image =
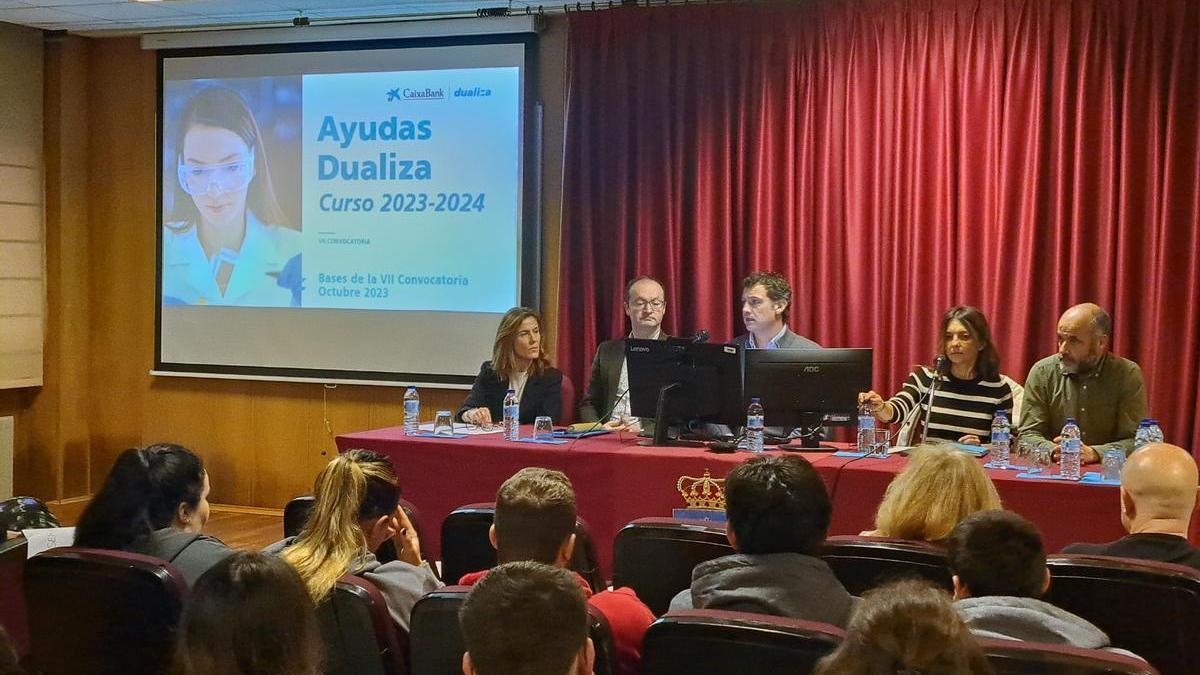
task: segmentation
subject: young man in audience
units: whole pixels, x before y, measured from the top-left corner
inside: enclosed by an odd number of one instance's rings
[[[1196,462],[1186,450],[1177,446],[1160,443],[1145,446],[1131,455],[1122,473],[1120,492],[1122,525],[1130,535],[1106,544],[1074,544],[1065,548],[1063,552],[1113,556],[1182,564],[1200,568],[1200,550],[1192,546],[1187,539],[1190,521],[1197,499],[1198,472]]]
[[[584,590],[574,575],[563,569],[531,561],[519,561],[499,565],[474,586],[460,612],[459,619],[466,650],[463,659],[463,675],[507,675],[515,673],[546,675],[589,675],[593,672],[594,648],[588,633],[588,612]]]
[[[737,553],[702,563],[695,567],[691,588],[673,598],[670,609],[724,609],[769,614],[823,622],[845,628],[856,602],[817,554],[829,528],[831,505],[825,486],[811,464],[801,457],[756,456],[731,470],[725,480],[728,541]]]
[[[1110,647],[1109,638],[1103,631],[1084,619],[1041,600],[1051,583],[1040,534],[1033,524],[1013,512],[993,510],[978,512],[964,519],[953,531],[947,541],[948,562],[953,575],[955,606],[969,628],[977,637],[1008,639],[1097,649]]]
[[[564,473],[547,469],[531,467],[523,469],[503,483],[497,493],[494,523],[489,534],[500,564],[520,561],[533,561],[565,569],[570,562],[576,541],[576,501],[572,484]],[[589,603],[604,615],[612,631],[616,672],[632,674],[638,673],[643,636],[655,617],[630,588],[595,592],[583,577],[573,574]],[[465,575],[458,582],[462,585],[473,585],[490,574],[485,570]]]

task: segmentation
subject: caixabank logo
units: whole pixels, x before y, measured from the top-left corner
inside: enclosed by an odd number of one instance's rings
[[[445,89],[440,87],[436,88],[431,87],[417,88],[401,88],[397,88],[389,89],[386,93],[386,98],[387,102],[409,101],[442,100],[445,98]]]

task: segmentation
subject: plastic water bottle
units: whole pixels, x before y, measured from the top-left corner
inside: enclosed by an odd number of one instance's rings
[[[1148,434],[1150,444],[1151,443],[1165,443],[1165,436],[1157,420],[1155,419],[1149,419]]]
[[[1071,480],[1079,480],[1081,476],[1081,432],[1074,418],[1068,418],[1061,432],[1060,453],[1060,473],[1063,478]]]
[[[997,410],[992,421],[989,452],[991,456],[990,464],[997,468],[1005,469],[1009,467],[1011,450],[1010,439],[1010,427],[1006,412],[1002,410]]]
[[[871,410],[871,406],[869,401],[865,401],[859,406],[858,421],[858,427],[857,448],[858,452],[870,454],[874,451],[875,441],[875,418]]]
[[[1150,425],[1152,421],[1148,418],[1143,418],[1140,422],[1135,434],[1134,451],[1152,442],[1150,439]]]
[[[415,387],[409,387],[404,396],[404,429],[406,435],[416,435],[419,431],[419,426],[420,406],[419,393]]]
[[[505,440],[514,441],[518,440],[520,436],[519,421],[519,402],[516,395],[515,389],[508,389],[503,402],[503,433]]]
[[[752,398],[747,413],[747,420],[745,432],[747,441],[747,447],[751,453],[763,453],[764,419],[764,410],[759,398]]]

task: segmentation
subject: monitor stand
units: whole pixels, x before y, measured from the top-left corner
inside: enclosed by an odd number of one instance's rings
[[[803,435],[798,439],[793,439],[787,443],[777,445],[780,450],[796,452],[837,452],[839,448],[819,444],[818,437],[822,424],[823,416],[815,413],[800,413],[800,419],[801,423],[798,428],[802,429]]]
[[[669,427],[665,414],[665,403],[670,392],[681,386],[678,382],[665,384],[659,390],[656,406],[655,425],[653,438],[637,442],[639,446],[648,447],[694,447],[699,448],[706,447],[704,443],[669,437]]]

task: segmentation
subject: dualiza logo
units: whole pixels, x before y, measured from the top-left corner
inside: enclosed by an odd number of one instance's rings
[[[453,97],[489,97],[492,95],[492,91],[488,88],[476,86],[470,88],[460,87],[455,89],[453,93]]]

